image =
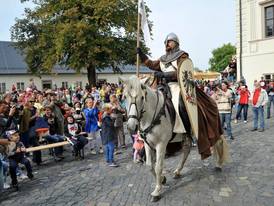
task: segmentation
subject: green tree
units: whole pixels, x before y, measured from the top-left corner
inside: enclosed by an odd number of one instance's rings
[[[74,69],[79,72],[86,68],[90,85],[96,84],[96,69],[100,69],[108,67],[112,67],[114,71],[119,71],[121,65],[132,64],[136,63],[136,48],[137,8],[137,0],[34,0],[31,1],[37,6],[33,9],[25,9],[25,17],[22,19],[16,19],[16,23],[11,29],[12,40],[16,41],[15,46],[19,48],[23,53],[30,72],[38,75],[51,72],[55,65],[59,65]],[[149,50],[142,45],[144,51]],[[21,0],[22,3],[30,0]],[[150,12],[148,7],[146,11]]]
[[[210,66],[209,70],[211,71],[215,71],[220,72],[224,70],[228,65],[232,57],[232,56],[236,54],[236,47],[228,43],[229,44],[225,44],[221,47],[217,48],[212,51],[212,58],[210,58],[209,62]]]

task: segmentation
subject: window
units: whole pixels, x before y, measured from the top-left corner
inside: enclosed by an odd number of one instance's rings
[[[274,36],[274,5],[270,6],[265,8],[265,35],[266,37],[270,37]]]
[[[24,90],[25,89],[24,86],[24,82],[17,82],[17,90]]]
[[[5,93],[6,91],[6,83],[0,83],[0,93]]]
[[[52,80],[42,80],[42,88],[45,89],[52,89]]]
[[[265,75],[265,79],[267,80],[271,80],[271,75],[269,74],[267,75]]]
[[[62,82],[62,88],[67,89],[68,87],[68,82]]]
[[[75,86],[78,87],[82,88],[82,82],[80,81],[76,81]]]

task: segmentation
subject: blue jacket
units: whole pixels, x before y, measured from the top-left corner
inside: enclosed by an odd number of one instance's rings
[[[98,123],[98,115],[99,111],[97,107],[90,109],[88,108],[84,109],[84,114],[86,119],[85,132],[89,133],[98,131],[99,130]]]
[[[102,120],[101,133],[102,144],[104,145],[114,140],[115,138],[116,140],[116,135],[114,126],[114,122],[111,118],[110,115],[105,115]]]

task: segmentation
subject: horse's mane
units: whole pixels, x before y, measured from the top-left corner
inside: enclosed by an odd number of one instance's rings
[[[124,93],[129,95],[133,97],[136,97],[137,95],[141,95],[142,91],[145,87],[147,88],[144,81],[135,76],[131,76],[130,78],[124,80],[125,87],[124,89]]]

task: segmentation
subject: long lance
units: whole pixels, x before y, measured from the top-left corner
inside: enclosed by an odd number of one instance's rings
[[[139,7],[139,3],[138,1],[138,5],[137,9],[138,8],[137,12],[138,16],[137,25],[137,48],[141,47],[140,46],[140,18]],[[139,72],[140,66],[139,55],[137,52],[136,68],[137,66],[136,70],[136,74],[138,78],[139,76]]]

